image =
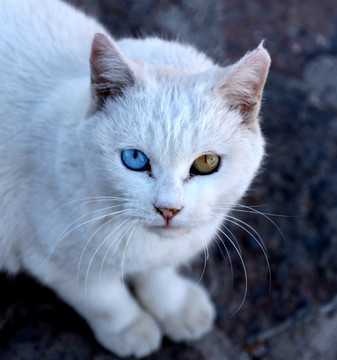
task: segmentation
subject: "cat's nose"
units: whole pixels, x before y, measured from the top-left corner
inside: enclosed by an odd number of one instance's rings
[[[166,221],[170,221],[181,209],[182,208],[170,208],[155,207],[157,211]]]

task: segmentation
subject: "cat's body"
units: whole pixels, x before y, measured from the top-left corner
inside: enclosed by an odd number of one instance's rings
[[[1,5],[0,24],[0,269],[13,273],[26,270],[52,288],[86,318],[98,339],[104,346],[120,355],[144,356],[159,347],[162,332],[175,340],[198,338],[211,327],[214,311],[205,291],[177,274],[174,269],[189,260],[209,244],[229,209],[243,195],[256,171],[263,155],[263,142],[257,119],[262,91],[270,61],[267,52],[261,47],[249,54],[233,67],[221,68],[192,48],[156,39],[133,40],[128,39],[117,42],[118,51],[102,33],[108,33],[97,22],[57,0],[4,0]],[[206,154],[220,159],[220,165],[207,175],[191,173],[191,167],[196,159]],[[123,157],[125,149],[137,149],[132,161],[145,154],[150,161],[141,172],[131,168]],[[134,299],[121,281],[124,275],[131,280],[142,306]]]

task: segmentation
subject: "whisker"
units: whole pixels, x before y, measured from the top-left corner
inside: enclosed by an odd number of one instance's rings
[[[281,230],[275,222],[269,217],[271,216],[286,217],[291,217],[287,215],[281,215],[266,213],[260,211],[253,208],[253,207],[241,204],[229,203],[217,203],[226,207],[222,208],[216,207],[219,209],[235,211],[241,212],[252,213],[260,215],[267,219],[277,230],[283,239],[285,239],[284,235]],[[234,209],[238,207],[245,209],[249,209],[245,211],[241,209]]]
[[[120,197],[99,196],[93,196],[91,197],[87,197],[78,199],[74,199],[67,202],[61,205],[54,210],[52,214],[53,214],[58,211],[65,207],[70,205],[74,203],[82,202],[85,203],[85,201],[95,202],[96,201],[113,201],[115,200],[123,202],[127,201],[127,199]]]
[[[97,228],[87,241],[81,253],[79,260],[77,272],[77,281],[79,284],[79,278],[81,265],[83,258],[85,252],[91,241],[94,237],[102,228],[106,226],[113,221],[118,219],[122,214],[118,214],[117,216],[112,218]]]
[[[113,216],[127,212],[126,208],[125,210],[121,210],[114,212],[108,213],[98,217],[92,218],[77,225],[72,228],[65,233],[65,229],[62,234],[60,236],[55,242],[49,254],[46,259],[49,259],[52,254],[56,249],[57,247],[63,240],[65,238],[74,231],[82,226],[86,225],[105,218],[111,216]],[[69,229],[69,227],[77,222],[81,219],[90,215],[94,213],[93,211],[82,216],[76,220],[71,223],[66,229]],[[95,211],[95,212],[100,211],[102,211],[106,209],[110,209],[112,207],[107,207],[109,208],[100,209]]]
[[[118,207],[118,205],[115,205],[111,206],[94,210],[94,211],[89,212],[81,216],[68,225],[60,236],[60,237],[65,236],[66,236],[71,232],[73,231],[71,228],[72,226],[84,218],[88,217],[88,216],[96,213],[102,211],[109,210],[113,208]],[[69,232],[67,232],[69,228],[70,229]],[[78,225],[81,226],[81,225],[82,224]],[[65,235],[63,234],[66,233]],[[75,227],[74,229],[76,229]]]
[[[130,220],[128,219],[126,219],[116,227],[113,231],[109,233],[99,245],[94,252],[88,264],[87,269],[85,276],[84,297],[85,295],[85,306],[87,310],[87,287],[90,269],[96,255],[105,242],[119,229],[126,223]]]
[[[128,200],[124,199],[120,199],[116,198],[115,199],[108,197],[104,198],[103,196],[102,198],[96,199],[90,199],[82,202],[82,203],[78,205],[74,208],[73,212],[75,212],[82,207],[93,203],[98,203],[111,202],[117,200],[118,200],[118,203],[111,205],[111,209],[112,208],[118,207],[122,205],[122,203],[124,204],[128,203]]]
[[[242,256],[239,250],[233,241],[221,228],[222,227],[218,227],[218,230],[226,237],[233,247],[238,255],[244,272],[245,282],[245,286],[244,295],[242,300],[239,306],[236,310],[232,315],[232,317],[236,315],[242,307],[247,296],[248,288],[248,281],[247,270]]]
[[[225,249],[228,259],[230,265],[231,273],[231,287],[233,290],[234,278],[234,273],[233,266],[230,254],[228,249],[224,241],[218,233],[217,234],[217,238],[218,238]],[[227,259],[224,254],[221,247],[218,242],[217,239],[214,239],[217,246],[224,260],[227,261]]]
[[[222,222],[221,226],[225,228],[228,233],[232,236],[232,238],[236,245],[240,253],[242,253],[240,245],[236,237],[230,229],[226,226],[224,222]],[[223,213],[224,212],[220,212],[221,209],[217,209],[218,211],[219,212],[214,211],[214,214],[218,216],[223,220],[225,220],[228,215]]]
[[[139,229],[141,225],[140,223],[135,232],[135,226],[137,222],[135,220],[131,226],[133,227],[127,239],[125,247],[123,253],[121,264],[121,280],[123,284],[124,282],[124,263],[127,250],[127,249],[129,245],[134,239],[134,235]]]
[[[225,220],[238,226],[245,231],[254,238],[255,241],[261,246],[262,246],[264,251],[267,252],[266,247],[261,237],[257,231],[250,225],[246,222],[233,216],[229,215],[225,215]],[[258,237],[253,236],[251,232],[247,230],[244,226],[246,226]],[[231,219],[232,219],[232,221],[228,220]],[[238,225],[241,224],[242,224],[242,226]]]
[[[107,251],[106,251],[101,264],[99,274],[99,279],[101,285],[102,279],[102,275],[105,261],[113,245],[112,254],[111,252],[110,257],[112,257],[117,249],[124,239],[127,232],[128,232],[135,222],[135,221],[125,229],[124,230],[123,234],[118,234],[118,239],[117,243],[115,242],[111,242],[111,243],[108,247]]]
[[[200,283],[205,273],[207,265],[207,262],[209,258],[209,252],[208,247],[205,241],[204,242],[205,237],[202,229],[200,229],[202,237],[200,237],[200,239],[202,243],[204,255],[203,268],[199,279],[197,283]]]
[[[253,238],[260,248],[263,254],[266,261],[269,278],[269,289],[271,289],[271,270],[266,247],[259,233],[250,225],[244,221],[237,218],[233,216],[226,214],[222,214],[226,222],[234,224],[242,229]],[[221,211],[250,213],[260,215],[267,219],[271,223],[272,223],[284,239],[283,234],[280,229],[277,225],[269,216],[278,216],[275,214],[265,213],[261,211],[257,210],[252,207],[240,204],[224,203],[223,202],[220,206],[219,202],[216,207],[217,213],[219,216]],[[245,290],[243,298],[240,305],[237,309],[232,316],[233,316],[239,311],[243,304],[247,295],[248,287],[248,276],[246,268],[241,254],[241,250],[238,242],[233,234],[225,224],[221,224],[225,229],[230,232],[237,245],[235,245],[233,240],[223,231],[219,229],[222,234],[229,240],[236,251],[240,259],[240,261],[244,270],[245,280]],[[218,237],[222,240],[220,236]],[[232,276],[233,279],[233,273]]]
[[[235,243],[240,253],[242,253],[242,252],[239,242],[236,237],[230,229],[223,223],[222,225],[230,235]]]
[[[234,207],[230,208],[231,211],[241,212],[246,213],[263,215],[268,216],[284,218],[290,218],[297,217],[299,216],[293,215],[287,215],[264,212],[261,212],[253,208],[251,210],[237,209]]]
[[[271,288],[271,274],[270,263],[269,263],[267,251],[262,239],[258,232],[251,226],[245,222],[232,216],[228,215],[225,216],[226,221],[227,221],[239,227],[249,234],[255,241],[263,252],[267,265],[269,277],[269,285]],[[245,227],[246,225],[249,229],[253,231],[253,233]],[[254,232],[256,236],[253,235]]]

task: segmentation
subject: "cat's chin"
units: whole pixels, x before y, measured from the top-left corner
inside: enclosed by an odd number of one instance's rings
[[[167,226],[146,226],[147,230],[160,236],[160,237],[171,238],[177,237],[177,235],[185,235],[189,233],[192,229],[191,227],[181,226],[176,226],[171,225]]]

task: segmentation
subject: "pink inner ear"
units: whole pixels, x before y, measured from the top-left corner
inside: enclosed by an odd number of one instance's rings
[[[113,47],[113,46],[108,37],[105,35],[101,33],[96,33],[93,40],[93,47],[95,47],[95,45],[108,48],[109,47]]]
[[[261,98],[261,94],[267,77],[271,60],[269,55],[267,51],[266,51],[261,44],[258,48],[244,57],[239,64],[238,68],[243,70],[246,69],[251,71],[255,74],[254,78],[246,79],[251,81],[250,86],[256,93],[258,100]]]
[[[118,52],[116,48],[109,39],[106,35],[100,33],[96,33],[93,40],[92,47],[91,55],[91,59],[94,60],[99,56],[103,55],[104,53],[111,52],[118,54]]]
[[[97,77],[101,75],[104,71],[104,69],[102,69],[101,59],[106,55],[107,57],[108,52],[112,50],[115,50],[115,48],[110,41],[107,36],[103,34],[97,33],[94,37],[92,45],[90,60],[91,70],[92,74],[92,78],[96,79],[97,81]]]
[[[224,83],[220,88],[221,91],[229,106],[234,109],[238,109],[245,120],[253,120],[257,116],[263,89],[269,69],[270,61],[270,57],[267,51],[261,46],[244,56],[238,63],[234,64]]]
[[[91,74],[92,94],[95,101],[100,107],[108,97],[112,99],[117,96],[123,95],[125,88],[131,86],[136,82],[132,71],[129,67],[122,55],[106,35],[98,33],[95,36],[93,40],[90,59]]]

